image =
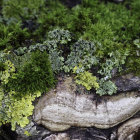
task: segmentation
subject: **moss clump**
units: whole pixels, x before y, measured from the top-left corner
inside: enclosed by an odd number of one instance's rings
[[[9,78],[9,81],[7,85],[6,86],[9,90],[13,90],[16,92],[23,93],[21,94],[29,93],[33,93],[37,91],[45,92],[49,90],[50,88],[54,86],[54,80],[53,73],[52,71],[50,62],[48,57],[49,57],[47,53],[45,52],[36,51],[31,54],[31,58],[30,58],[29,62],[25,63],[18,71],[18,72],[13,75],[13,76]]]

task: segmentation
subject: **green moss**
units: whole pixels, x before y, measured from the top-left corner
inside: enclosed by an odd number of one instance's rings
[[[6,87],[7,88],[10,90],[14,90],[16,92],[24,94],[27,93],[33,93],[37,91],[45,92],[49,90],[50,88],[54,86],[54,81],[53,72],[52,72],[48,54],[45,52],[35,51],[37,52],[33,52],[29,61],[30,62],[25,63],[18,71],[18,72],[13,75],[13,76],[9,78],[9,81]]]
[[[29,1],[22,0],[18,1],[20,0],[5,0],[3,3],[3,7],[2,12],[4,16],[4,17],[9,18],[14,18],[18,21],[19,20],[23,20],[23,19],[25,20],[37,17],[37,16],[39,12],[42,7],[43,6],[45,5],[45,1],[43,0],[27,0]]]
[[[125,67],[125,72],[123,73],[132,73],[136,75],[140,75],[140,44],[139,43],[140,39],[136,39],[132,42],[134,43],[129,44],[128,43],[126,47],[129,49],[130,53],[126,60]]]
[[[128,59],[127,68],[127,72],[131,72],[135,74],[140,76],[140,57],[129,57]]]
[[[130,8],[133,7],[131,10],[127,9],[124,2],[124,4],[118,4],[110,3],[108,2],[107,4],[101,3],[95,0],[95,2],[92,2],[88,0],[84,0],[83,3],[83,7],[86,8],[90,8],[91,13],[90,14],[92,13],[93,17],[93,24],[104,23],[108,26],[110,26],[112,31],[114,32],[114,36],[113,37],[117,39],[119,41],[125,41],[125,40],[129,41],[133,38],[137,38],[138,36],[139,31],[138,30],[140,23],[139,19],[139,15],[138,15],[136,10],[134,9],[139,6],[137,6],[132,3],[131,2]],[[138,0],[135,0],[138,1],[134,3],[139,3]],[[103,36],[102,36],[103,38],[105,37]],[[100,31],[102,30],[101,28]],[[90,30],[89,31],[90,33]]]
[[[66,29],[66,26],[68,23],[69,10],[57,0],[48,0],[47,3],[47,7],[42,8],[39,15],[37,19],[37,22],[40,26],[39,27],[34,33],[35,36],[46,37],[47,36],[47,32],[56,28],[59,27]]]
[[[2,62],[0,62],[0,71],[4,71],[5,69],[5,64]]]
[[[27,30],[28,29],[23,29],[21,28],[21,24],[19,23],[15,24],[7,25],[0,24],[0,50],[2,50],[6,48],[14,49],[18,49],[17,48],[22,46],[25,40],[29,38],[29,34]]]
[[[139,0],[131,1],[131,3],[127,2],[120,4],[111,3],[109,2],[106,4],[97,0],[92,1],[88,0],[83,0],[81,5],[76,6],[71,9],[66,8],[64,5],[57,0],[52,0],[54,1],[49,0],[45,2],[44,0],[37,0],[39,1],[31,0],[27,2],[23,0],[20,1],[16,0],[8,0],[3,2],[3,14],[5,18],[9,20],[14,19],[22,21],[27,21],[34,20],[35,24],[39,25],[33,33],[31,33],[33,40],[42,40],[47,36],[47,32],[58,27],[66,29],[70,31],[75,34],[75,39],[81,38],[81,36],[85,39],[92,40],[96,40],[107,46],[108,44],[112,45],[112,42],[130,42],[134,39],[139,37],[139,27],[140,23],[139,18]],[[130,9],[126,8],[126,4],[129,4]]]

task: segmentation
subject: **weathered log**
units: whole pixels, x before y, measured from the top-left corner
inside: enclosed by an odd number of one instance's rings
[[[55,90],[53,90],[46,94],[44,97],[40,98],[38,104],[35,106],[34,119],[38,124],[42,124],[43,125],[47,128],[53,131],[62,131],[67,129],[71,127],[71,126],[84,127],[90,127],[94,126],[98,128],[103,128],[103,129],[112,127],[128,119],[134,115],[134,114],[140,110],[140,97],[138,96],[138,92],[132,92],[122,93],[118,95],[110,96],[104,96],[103,100],[99,103],[97,105],[97,103],[94,99],[94,94],[89,94],[91,95],[85,94],[76,94],[76,87],[74,83],[72,82],[72,78],[70,77],[68,78],[67,78],[63,81],[59,82]]]

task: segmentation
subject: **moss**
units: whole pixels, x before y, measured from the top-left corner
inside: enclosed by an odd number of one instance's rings
[[[126,66],[126,72],[129,73],[134,73],[136,75],[140,76],[140,56],[130,56],[127,61]]]
[[[35,31],[29,32],[33,40],[39,41],[44,40],[47,35],[47,32],[54,29],[58,27],[61,28],[67,29],[75,34],[75,40],[82,36],[86,39],[93,40],[97,39],[98,41],[106,39],[107,44],[110,44],[110,42],[130,42],[134,39],[138,38],[139,34],[138,28],[140,24],[139,15],[139,0],[131,1],[131,3],[127,2],[120,4],[115,4],[109,2],[106,4],[97,0],[92,1],[88,0],[83,0],[81,4],[76,6],[71,9],[66,8],[62,3],[57,0],[52,0],[54,1],[48,0],[49,1],[40,0],[36,1],[32,0],[26,2],[23,0],[20,1],[16,0],[8,0],[3,2],[2,11],[4,17],[8,22],[20,20],[21,22],[26,23],[29,21],[33,21],[35,25],[39,25],[35,29]],[[129,4],[129,8],[125,7]]]
[[[18,1],[20,0],[7,0],[3,2],[3,7],[2,12],[5,18],[15,18],[17,21],[25,19],[23,20],[25,20],[31,19],[32,17],[32,19],[37,16],[41,8],[41,7],[45,5],[45,1],[43,0],[27,0],[29,1],[22,0]]]
[[[15,73],[11,78],[10,76],[9,81],[7,85],[6,86],[9,90],[13,90],[21,94],[30,93],[35,93],[36,91],[47,92],[50,88],[54,86],[54,78],[50,63],[48,54],[45,52],[44,52],[37,51],[32,53],[30,61],[26,63],[19,69],[17,73]]]
[[[90,8],[91,13],[90,14],[92,13],[93,17],[92,16],[93,24],[102,23],[104,23],[111,27],[112,31],[115,32],[114,36],[117,40],[121,41],[125,41],[125,40],[129,41],[134,38],[137,38],[138,36],[139,31],[138,30],[140,23],[139,18],[139,14],[138,16],[136,9],[135,11],[136,6],[137,8],[136,3],[139,3],[138,0],[135,1],[135,5],[134,7],[134,2],[131,3],[130,7],[132,7],[132,9],[128,9],[125,7],[125,3],[123,4],[118,4],[110,3],[108,2],[107,4],[101,3],[95,0],[95,2],[92,2],[88,0],[84,0],[83,3],[83,7],[86,8]]]
[[[21,28],[21,24],[19,23],[15,24],[8,25],[0,24],[0,50],[7,49],[5,48],[17,49],[17,48],[22,46],[26,39],[29,39],[29,35],[30,36],[28,31],[27,29],[23,29]]]
[[[5,64],[2,62],[0,62],[0,71],[4,71],[5,69]]]
[[[43,8],[42,8],[39,15],[37,19],[37,22],[40,26],[39,27],[34,33],[35,36],[46,37],[48,32],[49,31],[54,29],[58,27],[60,27],[66,29],[66,26],[68,23],[69,10],[57,0],[48,0],[46,4],[48,6]]]
[[[125,66],[125,72],[123,73],[132,73],[136,75],[140,76],[140,48],[139,44],[140,45],[139,43],[140,39],[138,39],[134,40],[131,44],[126,44],[126,48],[128,48],[130,52],[129,56],[127,57],[126,62],[124,68]]]

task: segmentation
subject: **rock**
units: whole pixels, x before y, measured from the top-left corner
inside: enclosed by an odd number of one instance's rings
[[[22,128],[19,126],[16,127],[16,131],[19,136],[20,134],[20,137],[29,137],[25,135],[24,132],[27,131],[32,135],[37,135],[36,126],[35,127],[33,122],[30,122],[26,127]]]
[[[107,140],[107,135],[103,132],[94,128],[88,128],[86,132],[86,134],[90,135],[92,139],[105,140]]]
[[[49,136],[42,140],[70,140],[70,136],[69,138],[68,134],[64,133],[60,133],[56,135],[54,134],[53,134]]]
[[[42,140],[42,136],[43,137],[47,135],[50,135],[51,133],[51,132],[44,128],[37,125],[32,121],[31,121],[27,126],[22,128],[19,126],[17,126],[16,131],[18,135],[18,136],[17,140],[33,140],[31,139],[36,140],[40,140],[38,139]],[[23,133],[28,132],[30,136],[28,136]]]
[[[134,118],[136,119],[132,119],[124,123],[123,125],[119,127],[118,132],[118,140],[135,140],[135,136],[138,132],[139,134],[140,124],[140,118]]]
[[[69,135],[71,139],[72,140],[108,140],[109,136],[110,130],[108,132],[108,130],[105,132],[101,130],[94,127],[90,127],[92,128],[72,128],[67,131],[67,132]]]
[[[118,92],[122,92],[135,91],[140,91],[140,77],[135,76],[132,74],[127,74],[127,75],[119,77],[114,80],[115,84],[117,87]]]
[[[63,140],[107,140],[109,139],[109,135],[111,132],[111,128],[108,132],[108,130],[103,131],[94,127],[90,128],[79,128],[75,127],[77,128],[72,128],[67,131],[58,133],[55,132],[55,134],[51,134],[51,135],[41,140],[57,140],[55,139],[60,140],[58,139]]]
[[[134,115],[134,114],[140,110],[140,98],[137,91],[133,92],[122,93],[118,95],[110,96],[104,96],[101,102],[97,104],[96,100],[94,100],[94,94],[89,94],[91,95],[85,94],[76,94],[76,87],[74,83],[73,82],[71,77],[66,77],[63,82],[62,79],[58,84],[55,90],[52,90],[43,97],[39,99],[39,101],[35,107],[34,116],[34,120],[37,124],[41,124],[47,128],[53,131],[62,131],[66,130],[72,126],[81,127],[90,127],[94,126],[98,128],[106,129],[114,126],[128,119]]]
[[[115,130],[112,134],[111,132],[110,139],[111,140],[116,140],[116,136],[117,138],[116,134],[117,135]]]

